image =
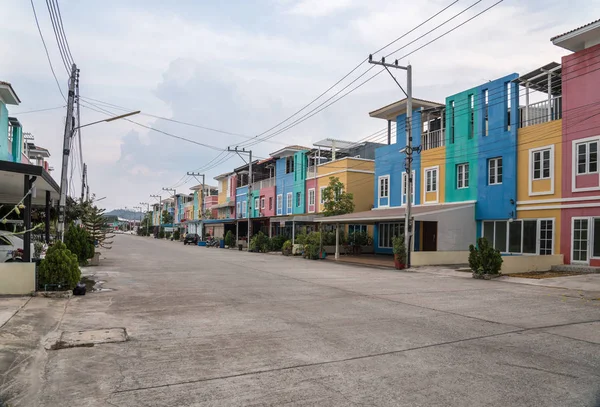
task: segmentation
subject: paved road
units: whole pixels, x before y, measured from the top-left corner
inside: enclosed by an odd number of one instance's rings
[[[116,406],[313,405],[324,406],[591,406],[600,403],[600,294],[488,281],[429,273],[408,273],[225,250],[210,249],[130,236],[119,236],[97,273],[113,291],[65,300],[33,299],[43,301],[60,322],[53,329],[65,331],[125,327],[130,337],[128,342],[50,351],[36,358],[39,380],[32,380],[36,406]],[[26,307],[3,328],[9,330],[31,317]],[[27,398],[15,398],[15,405],[25,405]]]

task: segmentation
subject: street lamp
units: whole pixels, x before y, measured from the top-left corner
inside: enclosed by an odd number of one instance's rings
[[[68,171],[69,157],[71,149],[71,141],[76,130],[96,124],[104,122],[110,122],[141,113],[141,111],[136,111],[112,117],[102,120],[75,127],[73,127],[72,118],[72,110],[68,111],[63,143],[63,147],[62,168],[61,177],[58,221],[57,228],[58,237],[62,241],[64,240],[65,220],[66,194],[67,195],[68,176],[67,171]],[[70,108],[72,109],[73,99],[71,91],[69,95]]]

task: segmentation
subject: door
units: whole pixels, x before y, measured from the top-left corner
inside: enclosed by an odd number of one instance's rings
[[[437,251],[437,222],[422,222],[423,226],[423,246],[422,251]]]
[[[589,218],[572,218],[572,254],[571,261],[572,263],[589,264],[589,231],[590,223]]]

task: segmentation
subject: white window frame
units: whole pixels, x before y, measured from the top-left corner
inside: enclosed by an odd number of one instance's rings
[[[593,174],[598,172],[598,161],[596,157],[596,170],[590,170],[590,166],[591,160],[590,156],[591,152],[590,146],[595,143],[596,147],[596,152],[598,155],[598,140],[591,140],[583,142],[579,142],[575,145],[576,149],[577,161],[577,175]],[[579,172],[579,147],[585,146],[585,162],[584,164],[585,168],[583,172]]]
[[[495,249],[496,225],[498,223],[507,223],[506,236],[506,250],[501,252],[503,254],[514,254],[526,256],[540,255],[541,225],[541,221],[548,221],[552,222],[552,240],[551,255],[555,255],[556,231],[556,218],[523,218],[519,219],[515,219],[514,222],[521,222],[521,236],[520,251],[510,251],[510,229],[513,222],[506,220],[484,220],[481,224],[481,236],[484,237],[484,222],[494,222],[494,241],[490,242],[490,245]],[[523,253],[524,227],[526,221],[536,221],[536,244],[535,253]]]
[[[250,209],[252,210],[259,210],[259,203],[260,201],[258,197],[254,198],[254,207]]]
[[[308,190],[308,212],[315,212],[315,202],[316,204],[315,193],[316,193],[315,188],[312,188]],[[311,208],[312,206],[312,210]]]
[[[286,214],[292,214],[293,200],[293,194],[292,192],[288,192],[286,195]]]
[[[498,183],[498,169],[501,168],[503,169],[502,155],[498,157],[496,157],[488,159],[488,185],[499,185],[503,184],[501,179]],[[494,171],[494,182],[492,182],[492,167]],[[502,179],[504,174],[502,172]]]
[[[282,194],[278,194],[277,197],[276,207],[277,215],[282,215],[283,200],[283,196]]]
[[[404,222],[388,222],[384,223],[379,223],[377,227],[378,231],[377,248],[392,248],[392,240],[393,236],[392,235],[393,225],[398,225],[398,233],[403,235],[404,231]],[[381,246],[382,240],[385,245],[385,243],[391,244],[388,246]]]
[[[571,191],[576,192],[595,191],[600,190],[600,171],[581,173],[580,175],[578,172],[578,145],[586,143],[597,142],[598,144],[598,148],[600,148],[600,136],[594,136],[592,137],[584,138],[572,141],[572,178]],[[590,187],[577,188],[576,180],[577,176],[584,176],[591,174],[598,174],[598,186]],[[589,147],[586,147],[586,170],[589,169]],[[600,151],[598,151],[598,155],[600,155]],[[600,165],[600,161],[598,164]]]
[[[405,185],[407,182],[407,176],[406,171],[402,172],[401,183],[401,206],[404,206],[406,203],[406,189]],[[415,170],[412,170],[412,176],[413,180],[412,185],[412,195],[411,193],[412,199],[411,204],[414,205],[415,203],[415,187],[416,183]]]
[[[554,145],[550,145],[529,149],[529,166],[528,189],[529,196],[550,195],[554,194],[555,160],[555,154]],[[533,192],[533,181],[550,179],[550,190],[546,191]],[[548,150],[550,153],[550,177],[543,177],[543,153]],[[541,178],[534,178],[535,172],[535,165],[534,156],[539,153],[540,155],[540,172]]]
[[[324,205],[324,203],[325,203],[323,198],[324,196],[323,191],[328,187],[324,186],[321,186],[319,190],[320,200],[320,205]]]
[[[439,181],[439,166],[433,166],[424,168],[424,177],[425,183],[424,181],[425,186],[423,194],[423,198],[422,203],[439,203],[439,188],[440,190]],[[427,193],[435,193],[436,195],[435,200],[427,200]],[[431,174],[431,187],[428,183],[428,175]],[[435,189],[433,189],[433,184],[435,180]]]
[[[228,177],[227,179],[227,183],[226,198],[230,198],[231,196],[231,177]]]
[[[265,202],[266,200],[264,196],[260,198],[260,208],[261,210],[265,209]]]
[[[580,264],[589,265],[592,252],[591,247],[593,235],[593,224],[589,224],[591,222],[593,223],[593,218],[589,217],[571,217],[571,230],[570,237],[571,255],[570,259],[572,264]],[[585,220],[588,222],[587,233],[588,234],[586,251],[587,249],[586,261],[574,260],[574,226],[576,220]]]
[[[241,204],[242,204],[241,202],[237,202],[237,213],[236,217],[238,218],[242,217],[242,208]]]
[[[456,188],[459,189],[468,189],[469,187],[469,163],[467,162],[467,163],[456,164]],[[462,186],[458,185],[461,180],[462,182]],[[460,170],[462,167],[462,178],[461,175]]]
[[[381,207],[386,207],[390,206],[390,177],[389,175],[385,175],[383,176],[379,176],[378,179],[378,200],[379,198],[378,206]],[[382,190],[381,183],[385,180],[386,182],[386,187],[385,196],[383,193],[384,191]],[[384,205],[380,203],[382,199],[387,199],[388,203]]]
[[[243,202],[242,200],[242,217],[244,218],[248,217],[248,213],[247,202],[245,199]]]

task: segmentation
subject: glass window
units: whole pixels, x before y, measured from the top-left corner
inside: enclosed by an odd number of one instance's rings
[[[469,164],[467,163],[463,163],[465,164],[461,164],[457,165],[457,189],[469,188]]]
[[[292,212],[292,203],[293,205],[292,197],[292,193],[287,193],[286,200],[286,206],[287,204],[286,212],[287,214],[291,214]]]
[[[265,209],[265,199],[263,196],[260,200],[260,207],[261,209]]]
[[[455,138],[455,102],[451,100],[450,105],[450,144],[454,144]]]
[[[543,150],[534,151],[532,155],[533,173],[533,180],[546,179],[550,179],[550,149],[545,149]]]
[[[493,185],[502,184],[502,157],[496,157],[498,158],[488,159],[488,184]]]
[[[321,187],[320,190],[320,204],[324,204],[324,191],[326,187]]]
[[[537,220],[525,220],[523,223],[523,248],[522,252],[529,254],[537,254]]]
[[[484,121],[482,130],[483,132],[483,136],[487,136],[488,134],[488,91],[487,89],[483,91],[483,96],[482,98],[484,102],[484,113],[483,111]]]
[[[539,255],[551,255],[553,251],[552,252],[553,240],[553,220],[540,220],[540,246]]]
[[[495,222],[494,247],[501,252],[506,252],[507,248],[506,246],[507,242],[507,221],[499,221]]]
[[[250,209],[252,210],[252,209],[256,210],[259,209],[259,198],[255,198],[254,201],[254,207]]]
[[[404,233],[400,227],[400,223],[382,223],[378,225],[378,246],[381,248],[392,248],[393,246],[392,241],[393,237],[397,236],[401,233]],[[366,225],[359,225],[365,227],[366,232]]]
[[[521,253],[522,251],[521,243],[522,243],[522,221],[514,221],[509,223],[509,253]]]
[[[282,213],[282,203],[283,205],[282,199],[282,195],[280,194],[281,195],[277,195],[277,212],[280,216]]]
[[[301,194],[300,192],[296,192],[296,207],[300,207],[301,205]]]
[[[577,144],[577,174],[583,174],[594,173],[598,172],[598,140]]]
[[[487,222],[483,222],[484,226],[483,237],[488,241],[490,245],[494,246],[494,222],[485,221]]]
[[[436,192],[437,190],[437,169],[429,169],[425,171],[426,179],[426,192]]]
[[[379,180],[379,197],[381,198],[385,198],[389,197],[389,176],[384,176],[386,177],[380,177]]]
[[[474,96],[475,95],[471,94],[468,96],[469,100],[469,131],[468,138],[471,139],[474,137]]]
[[[314,206],[315,204],[315,189],[309,189],[309,205]]]
[[[588,258],[588,236],[587,238],[588,230],[588,219],[573,219],[573,261],[587,262]]]
[[[244,201],[242,203],[242,216],[246,216],[247,212],[247,203],[248,202]]]
[[[593,220],[593,249],[592,256],[595,257],[600,257],[600,218],[596,218],[594,219]]]

